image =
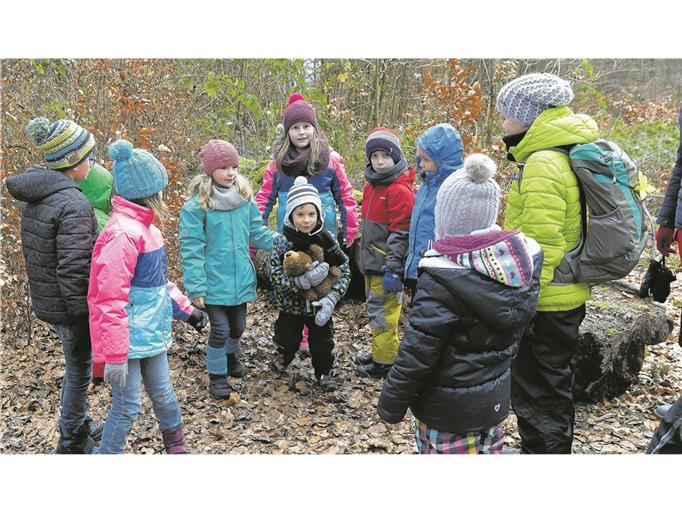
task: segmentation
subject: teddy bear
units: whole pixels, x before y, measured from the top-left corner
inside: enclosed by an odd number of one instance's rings
[[[312,244],[306,251],[296,251],[290,250],[285,253],[283,261],[283,269],[285,273],[291,277],[301,276],[312,267],[314,262],[320,263],[324,261],[324,253],[323,248],[316,244]],[[306,290],[300,290],[300,292],[308,301],[316,301],[329,294],[332,286],[341,276],[341,272],[339,268],[335,266],[330,266],[327,277],[321,283]]]

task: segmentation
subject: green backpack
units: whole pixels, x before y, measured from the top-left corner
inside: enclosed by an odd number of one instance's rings
[[[565,284],[579,282],[598,283],[620,279],[628,275],[637,264],[646,245],[648,225],[651,218],[638,193],[640,183],[639,174],[635,164],[619,146],[612,141],[597,140],[591,143],[575,145],[569,148],[551,148],[569,156],[571,167],[577,177],[581,191],[582,219],[582,231],[581,242],[574,250],[567,253],[555,270],[552,283]]]

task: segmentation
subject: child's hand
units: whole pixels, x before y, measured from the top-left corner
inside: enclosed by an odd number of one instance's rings
[[[123,363],[106,363],[104,370],[104,381],[110,385],[117,384],[122,390],[125,386],[127,378],[128,368],[127,362]]]
[[[315,317],[315,325],[322,327],[330,320],[336,304],[340,297],[339,293],[335,291],[331,291],[329,294],[319,300],[311,303],[314,306],[320,308]]]
[[[201,333],[203,329],[209,322],[209,318],[207,314],[201,310],[197,308],[195,308],[187,321],[197,332]]]
[[[203,297],[198,297],[192,300],[192,305],[200,309],[205,309],[205,306]]]

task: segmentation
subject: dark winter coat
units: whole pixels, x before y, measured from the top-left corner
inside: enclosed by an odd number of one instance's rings
[[[92,207],[75,182],[65,173],[35,166],[18,175],[7,177],[6,182],[8,191],[14,198],[27,203],[23,210],[21,225],[22,243],[33,309],[39,319],[55,324],[71,324],[77,317],[88,314],[87,297],[91,255],[97,234],[97,223]]]
[[[436,251],[428,251],[420,263],[420,273],[408,324],[395,361],[385,381],[378,403],[378,412],[381,418],[391,423],[401,422],[409,406],[416,418],[430,427],[444,432],[465,433],[483,430],[499,424],[507,417],[510,406],[511,362],[526,327],[535,313],[539,289],[539,278],[542,267],[542,253],[537,243],[531,240],[533,251],[528,253],[533,262],[532,278],[527,286],[514,288],[492,279],[472,269],[456,265],[443,256],[430,258]]]
[[[660,225],[673,228],[682,229],[682,197],[680,184],[682,177],[682,105],[681,103],[679,115],[680,141],[677,151],[677,158],[670,178],[667,185],[663,201],[656,222]]]

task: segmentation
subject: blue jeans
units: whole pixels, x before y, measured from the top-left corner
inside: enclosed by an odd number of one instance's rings
[[[155,414],[159,422],[159,432],[176,429],[182,425],[181,413],[177,399],[173,389],[168,363],[167,354],[164,352],[155,356],[141,359],[129,359],[127,380],[124,388],[112,384],[112,405],[106,420],[98,453],[105,454],[123,452],[126,437],[141,409],[141,379],[152,403]]]
[[[68,438],[87,420],[91,419],[87,414],[88,403],[87,394],[92,375],[92,359],[88,318],[84,316],[71,325],[52,324],[62,344],[65,364],[65,371],[62,386],[60,402],[60,417],[59,424],[62,435]]]

